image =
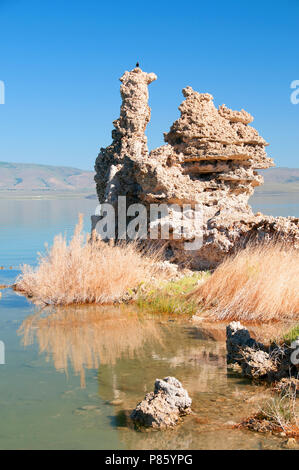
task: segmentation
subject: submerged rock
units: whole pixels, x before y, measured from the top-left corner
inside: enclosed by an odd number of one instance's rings
[[[140,426],[156,428],[157,429],[166,429],[174,426],[179,422],[181,417],[191,413],[191,407],[192,401],[187,392],[179,381],[174,377],[167,377],[162,380],[160,379],[156,379],[154,392],[148,393],[143,400],[136,407],[131,414],[131,419]]]

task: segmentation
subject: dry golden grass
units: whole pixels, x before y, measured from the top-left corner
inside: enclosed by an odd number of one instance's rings
[[[249,246],[235,255],[226,259],[203,284],[192,293],[191,297],[195,296],[206,310],[210,318],[221,320],[227,320],[256,321],[261,322],[288,319],[299,319],[299,250],[279,243],[269,243]]]
[[[136,243],[132,243],[112,246],[102,241],[91,240],[85,239],[82,231],[83,225],[83,219],[81,215],[72,239],[69,244],[62,235],[56,236],[52,247],[43,255],[39,255],[39,261],[36,269],[25,264],[21,269],[21,273],[16,282],[15,289],[31,298],[36,302],[52,305],[64,305],[78,303],[110,303],[119,299],[130,289],[137,288],[141,283],[150,279],[157,271],[156,262],[161,254],[152,252],[142,253]]]

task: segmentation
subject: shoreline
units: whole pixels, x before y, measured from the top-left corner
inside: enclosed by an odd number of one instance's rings
[[[58,199],[72,199],[72,198],[76,199],[81,198],[93,200],[97,199],[95,194],[90,191],[82,192],[51,192],[52,191],[46,192],[31,192],[25,193],[17,192],[1,191],[0,189],[0,200],[8,200],[6,199],[15,200],[35,200]]]

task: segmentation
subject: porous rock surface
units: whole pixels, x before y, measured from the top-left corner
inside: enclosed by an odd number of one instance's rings
[[[263,345],[258,343],[255,339],[252,338],[247,328],[243,326],[240,322],[234,321],[229,324],[226,328],[226,337],[227,359],[228,364],[237,362],[242,361],[243,357],[242,351],[246,348],[257,349],[264,349]]]
[[[182,386],[179,380],[174,377],[167,377],[162,380],[156,378],[154,392],[148,393],[143,400],[136,407],[131,414],[131,418],[137,425],[145,427],[150,427],[158,429],[164,429],[173,427],[179,422],[182,416],[191,413],[191,407],[192,401],[187,392]]]
[[[254,215],[248,201],[255,188],[263,183],[263,177],[256,172],[275,165],[265,152],[266,142],[251,125],[253,117],[244,110],[234,111],[223,105],[216,109],[211,94],[195,92],[190,86],[183,89],[184,101],[179,107],[181,115],[164,135],[165,145],[148,152],[145,130],[150,118],[150,109],[148,105],[148,85],[157,78],[155,74],[143,72],[139,67],[121,76],[121,92],[122,102],[120,116],[114,123],[112,134],[113,141],[111,145],[101,150],[95,164],[97,192],[100,203],[109,202],[117,208],[117,196],[127,196],[127,206],[133,203],[143,203],[147,208],[151,203],[173,205],[168,214],[160,220],[161,226],[170,224],[172,229],[167,251],[170,261],[180,264],[186,264],[193,269],[213,268],[219,264],[227,254],[251,240],[263,240],[273,238],[284,238],[299,247],[299,218],[268,217],[261,214]],[[184,221],[185,229],[182,237],[175,236],[181,231],[180,213],[183,205],[199,208],[201,216],[200,226],[187,214]],[[203,241],[198,249],[185,250],[185,242],[192,242],[196,237]]]
[[[100,202],[108,202],[113,204],[117,204],[117,198],[119,195],[128,197],[128,205],[138,201],[138,194],[141,190],[135,176],[134,162],[138,160],[142,160],[148,156],[147,139],[145,135],[145,129],[150,120],[150,109],[148,105],[148,85],[158,78],[154,73],[144,73],[140,68],[136,68],[129,72],[125,72],[120,79],[122,83],[120,89],[122,100],[119,118],[113,122],[115,128],[112,132],[113,143],[106,148],[102,148],[96,161],[95,168],[96,174],[95,178],[98,197]]]
[[[262,379],[272,383],[273,382],[281,381],[283,378],[298,377],[298,372],[297,367],[292,363],[291,356],[294,349],[286,344],[281,345],[275,344],[268,347],[252,338],[247,328],[243,326],[240,322],[231,322],[226,329],[227,364],[236,364],[241,367],[243,375],[253,379]]]

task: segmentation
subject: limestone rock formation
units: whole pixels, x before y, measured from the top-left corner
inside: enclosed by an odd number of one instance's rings
[[[243,375],[255,379],[261,379],[268,378],[276,374],[277,370],[275,363],[272,359],[268,352],[261,350],[257,350],[248,347],[242,350],[243,356],[241,364],[242,370]]]
[[[100,202],[108,202],[116,205],[118,195],[127,196],[128,204],[130,204],[137,201],[137,195],[140,190],[139,186],[134,174],[134,169],[133,165],[135,160],[146,158],[148,156],[147,139],[145,135],[145,130],[147,125],[150,120],[150,109],[148,105],[148,85],[158,78],[152,73],[149,74],[144,72],[139,68],[135,68],[130,72],[125,72],[120,79],[122,83],[120,90],[122,99],[121,109],[119,118],[113,122],[115,128],[112,132],[113,142],[108,148],[102,148],[96,161],[95,168],[96,174],[95,178],[98,196]]]
[[[180,264],[185,264],[194,269],[214,268],[229,253],[253,239],[262,240],[275,237],[282,237],[299,246],[299,219],[254,215],[248,201],[255,187],[263,183],[263,179],[256,170],[275,166],[265,152],[266,142],[250,124],[254,118],[245,111],[233,111],[223,105],[216,109],[211,94],[195,92],[190,86],[183,89],[185,99],[179,108],[181,115],[164,136],[166,144],[149,153],[144,132],[150,118],[150,110],[148,106],[148,84],[157,78],[155,74],[147,74],[136,68],[122,76],[121,94],[122,102],[120,118],[114,122],[115,128],[112,132],[113,144],[100,152],[95,164],[97,189],[100,203],[108,202],[117,207],[117,196],[127,196],[127,205],[140,201],[149,209],[151,204],[168,204],[168,214],[150,223],[171,227],[167,253],[171,261]],[[181,232],[181,207],[189,204],[191,209],[199,208],[201,216],[200,227],[190,215],[184,218],[184,230]],[[187,250],[185,242],[191,242],[197,238],[202,240],[199,248]]]
[[[143,401],[138,404],[131,414],[131,418],[138,426],[150,427],[158,429],[164,429],[175,426],[179,421],[182,416],[191,413],[191,405],[192,401],[189,396],[187,391],[183,388],[181,383],[174,377],[167,377],[162,380],[160,379],[156,379],[154,391],[146,395]]]
[[[298,371],[296,366],[292,361],[293,348],[286,344],[279,345],[275,344],[268,347],[252,338],[247,328],[243,326],[240,322],[231,322],[226,329],[227,364],[236,364],[241,367],[243,375],[252,379],[259,379],[266,380],[270,383],[280,381],[286,378],[298,377]],[[278,390],[279,385],[275,386]]]
[[[231,322],[226,328],[226,337],[227,359],[228,364],[242,361],[243,355],[242,350],[248,347],[254,349],[264,349],[262,345],[256,342],[251,336],[247,328],[243,326],[240,322]]]

